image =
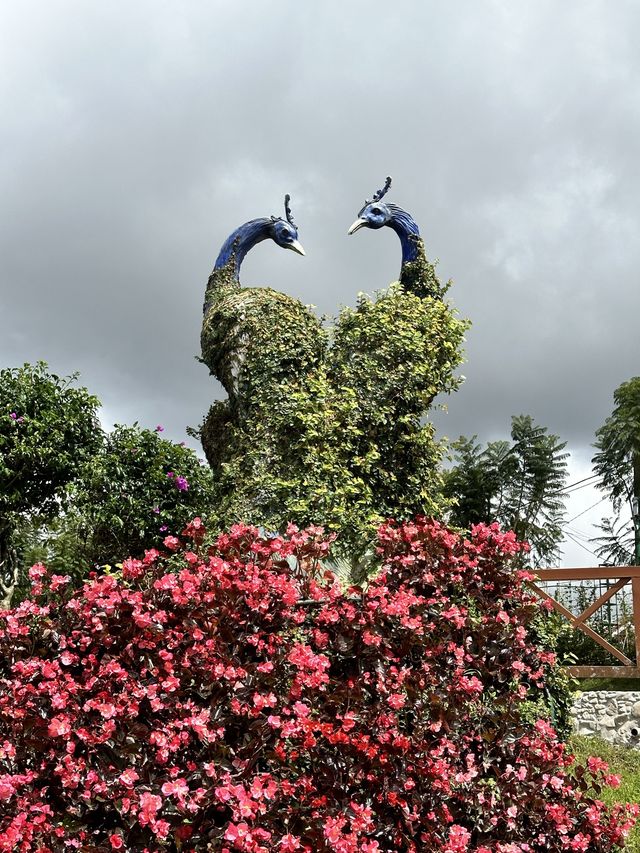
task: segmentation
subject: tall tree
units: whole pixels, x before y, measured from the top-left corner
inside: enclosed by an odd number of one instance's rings
[[[450,513],[450,522],[467,530],[475,523],[497,521],[505,528],[514,530],[519,539],[527,540],[531,546],[531,560],[536,565],[551,562],[558,556],[565,508],[562,491],[566,481],[568,455],[564,450],[566,444],[556,435],[548,434],[547,428],[536,425],[529,415],[512,417],[511,442],[504,440],[490,442],[484,447],[477,442],[477,435],[470,438],[462,437],[452,444],[455,465],[447,472],[445,493],[455,503]]]
[[[600,526],[603,534],[595,540],[599,545],[597,552],[600,557],[610,562],[640,564],[640,520],[638,516],[638,503],[640,499],[640,377],[634,377],[620,385],[614,392],[614,409],[603,425],[596,432],[595,446],[597,451],[592,460],[595,471],[599,478],[598,486],[612,501],[616,517],[604,519]]]
[[[8,606],[19,580],[20,568],[17,535],[21,527],[34,519],[47,520],[58,514],[68,504],[68,487],[83,465],[100,446],[102,433],[97,416],[99,401],[83,387],[72,387],[78,375],[63,378],[51,373],[43,361],[33,365],[26,364],[19,368],[8,368],[0,371],[0,606]]]

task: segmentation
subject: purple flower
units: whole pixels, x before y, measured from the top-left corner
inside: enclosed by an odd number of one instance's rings
[[[159,507],[155,507],[152,509],[153,513],[158,514],[160,513],[160,509]]]
[[[155,431],[159,433],[164,431],[164,427],[161,425],[157,425],[155,429]]]
[[[178,489],[182,491],[186,491],[190,488],[187,479],[182,476],[178,476],[175,482]]]
[[[167,525],[163,525],[159,528],[160,530],[160,532],[164,532],[168,530],[168,526]]]
[[[18,415],[14,412],[11,412],[9,416],[10,416],[11,419],[16,420],[17,420]]]
[[[174,473],[175,472],[169,471],[167,474],[167,478],[171,479],[172,478],[175,476]]]

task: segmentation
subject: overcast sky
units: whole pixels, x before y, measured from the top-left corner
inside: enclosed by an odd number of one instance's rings
[[[639,372],[640,250],[640,4],[631,0],[509,0],[298,2],[151,1],[100,3],[21,0],[0,6],[0,365],[11,366],[43,358],[58,372],[81,371],[82,382],[103,401],[105,422],[163,423],[169,436],[182,441],[186,425],[197,425],[220,389],[197,361],[204,285],[221,244],[246,219],[281,213],[283,194],[289,191],[306,258],[263,242],[243,264],[243,284],[274,286],[332,315],[340,304],[354,304],[357,293],[385,287],[399,273],[400,247],[390,229],[345,236],[363,201],[390,173],[394,180],[389,199],[413,213],[443,279],[452,278],[451,300],[473,323],[467,342],[466,382],[437,424],[449,436],[477,433],[483,440],[506,436],[512,414],[527,413],[567,441],[572,454],[572,480],[587,476],[594,432],[611,410],[613,389]],[[570,515],[598,500],[596,492],[582,489]],[[567,563],[593,564],[593,557],[571,544]],[[602,513],[602,505],[575,522],[574,532]]]

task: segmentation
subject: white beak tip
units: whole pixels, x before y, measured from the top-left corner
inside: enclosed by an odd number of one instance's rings
[[[348,235],[352,235],[354,233],[362,227],[366,226],[367,224],[366,220],[362,219],[363,218],[358,218],[351,226],[348,231]]]
[[[305,251],[301,244],[296,239],[294,241],[288,244],[286,247],[301,255],[305,257]]]

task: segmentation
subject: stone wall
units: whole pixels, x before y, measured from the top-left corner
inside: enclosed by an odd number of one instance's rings
[[[587,736],[596,735],[609,742],[640,749],[640,691],[590,691],[579,694],[573,705],[571,714],[576,733]]]

